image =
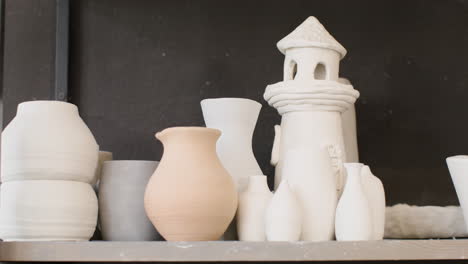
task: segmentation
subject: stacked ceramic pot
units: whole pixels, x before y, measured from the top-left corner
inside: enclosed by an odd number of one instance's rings
[[[272,164],[276,166],[275,177],[275,187],[285,179],[297,195],[298,202],[302,211],[302,225],[301,240],[312,241],[319,241],[330,240],[334,238],[334,220],[337,203],[344,180],[344,176],[342,163],[346,160],[346,149],[343,133],[342,114],[353,105],[359,94],[351,85],[339,81],[339,63],[346,53],[345,48],[333,38],[315,17],[309,17],[291,33],[278,42],[277,47],[285,55],[284,70],[284,81],[267,86],[263,97],[272,107],[276,108],[282,117],[281,124],[275,128],[276,136],[273,147],[272,156]]]
[[[1,152],[1,171],[2,181],[0,203],[0,238],[7,241],[30,240],[87,240],[92,236],[96,226],[98,210],[97,198],[90,183],[94,182],[98,158],[98,146],[91,132],[80,117],[76,106],[72,104],[58,101],[32,101],[19,104],[16,117],[12,120],[2,133]]]

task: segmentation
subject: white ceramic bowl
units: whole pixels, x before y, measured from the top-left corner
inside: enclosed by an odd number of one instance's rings
[[[39,181],[16,181],[3,183],[1,186],[0,199],[0,238],[6,241],[76,241],[89,240],[92,236],[96,227],[98,212],[98,204],[96,195],[91,186],[91,185],[79,182],[67,181],[55,181],[41,180]]]

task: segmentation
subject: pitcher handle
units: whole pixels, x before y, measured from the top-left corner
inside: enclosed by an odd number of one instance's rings
[[[280,149],[281,131],[281,126],[279,125],[275,125],[274,127],[275,135],[273,144],[272,149],[271,158],[271,162],[270,160],[271,165],[275,166],[277,165],[279,161]]]

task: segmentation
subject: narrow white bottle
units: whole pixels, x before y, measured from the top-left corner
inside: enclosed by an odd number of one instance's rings
[[[266,210],[273,196],[267,184],[267,177],[263,175],[249,176],[246,190],[240,194],[237,215],[237,229],[239,240],[244,241],[266,241],[265,226],[265,216]]]
[[[371,171],[367,165],[362,168],[361,172],[363,184],[364,191],[368,200],[372,218],[373,230],[372,240],[382,240],[384,235],[385,225],[385,208],[386,204],[385,197],[384,187],[380,179],[378,179]]]
[[[335,229],[336,239],[339,241],[351,241],[372,240],[373,229],[371,214],[368,200],[364,192],[362,184],[361,170],[364,164],[358,163],[346,163],[344,164],[347,174],[347,178],[343,193],[338,203],[335,220]]]
[[[294,193],[291,189],[287,181],[283,180],[271,200],[266,212],[266,236],[268,241],[298,241],[301,235],[302,225],[302,215],[300,206]]]

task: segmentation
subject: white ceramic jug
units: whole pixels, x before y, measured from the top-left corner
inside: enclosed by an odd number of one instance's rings
[[[344,163],[347,173],[347,179],[343,193],[338,203],[336,211],[335,227],[336,239],[339,241],[350,241],[371,240],[373,236],[373,225],[371,212],[369,206],[369,202],[362,186],[362,176],[361,171],[363,164],[359,163]]]
[[[372,215],[373,231],[372,240],[379,240],[383,239],[384,235],[385,225],[385,208],[386,204],[385,197],[384,187],[380,179],[375,176],[371,171],[368,165],[363,166],[361,171],[362,177],[363,188],[369,203],[371,214]]]
[[[265,217],[266,209],[270,202],[273,195],[269,189],[267,183],[267,177],[263,175],[258,175],[254,176],[250,176],[248,185],[246,190],[240,194],[237,215],[237,229],[239,240],[244,241],[266,241],[265,226]]]
[[[19,104],[17,114],[2,133],[1,156],[1,172],[2,182],[17,180],[69,180],[93,183],[98,162],[98,146],[90,130],[79,116],[77,107],[73,104],[57,101],[32,101]]]
[[[308,241],[321,241],[332,240],[334,237],[334,221],[337,202],[336,181],[334,173],[330,170],[331,162],[327,151],[324,147],[320,152],[302,148],[288,150],[282,169],[282,175],[287,176],[288,182],[295,191],[302,213],[302,225],[301,240]]]
[[[234,180],[239,192],[242,192],[247,186],[249,176],[263,174],[255,158],[252,148],[252,138],[258,117],[261,108],[261,104],[253,100],[241,98],[218,98],[214,99],[205,99],[201,101],[201,105],[205,122],[207,127],[219,129],[222,133],[220,138],[217,143],[217,153],[222,163]]]
[[[291,189],[287,181],[283,181],[274,195],[267,209],[265,221],[266,221],[266,236],[268,241],[297,241],[300,239],[302,227],[302,214],[300,206],[295,194]]]

